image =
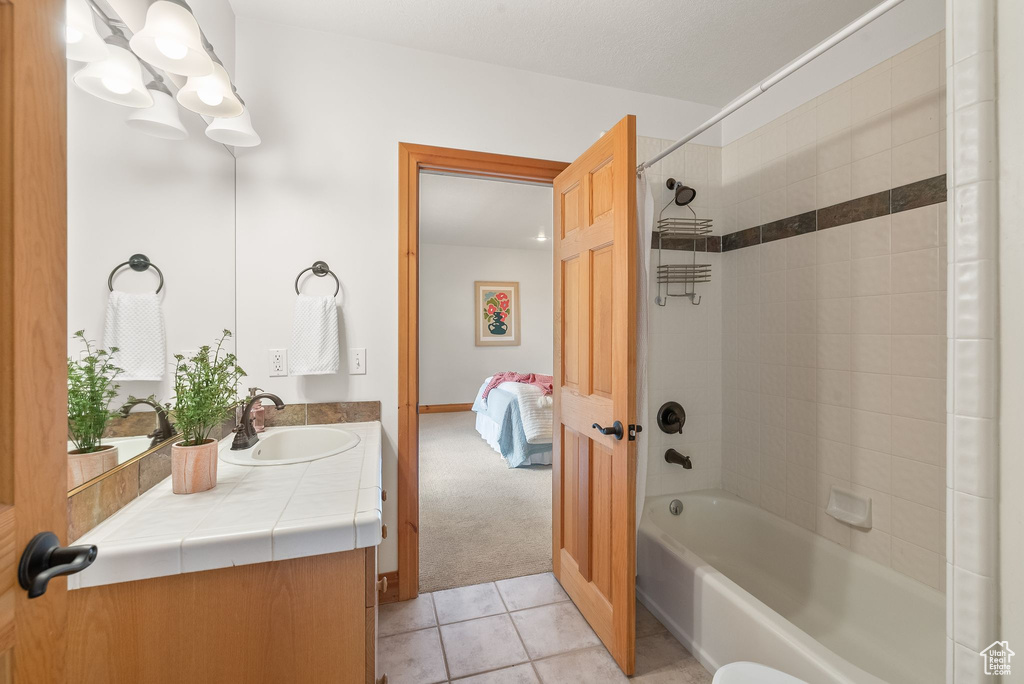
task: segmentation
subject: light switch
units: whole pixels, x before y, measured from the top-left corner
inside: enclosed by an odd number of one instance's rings
[[[348,352],[349,375],[361,375],[366,374],[366,348],[350,348]]]

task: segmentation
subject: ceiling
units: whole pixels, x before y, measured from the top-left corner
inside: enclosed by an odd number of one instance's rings
[[[551,187],[476,178],[427,174],[422,174],[420,184],[420,240],[424,243],[467,246],[545,250],[551,251],[551,228],[553,216]],[[548,237],[548,241],[539,241],[535,239],[541,231]]]
[[[877,4],[878,0],[647,0],[641,3],[619,0],[340,0],[229,0],[237,16],[317,29],[530,71],[712,105],[722,105]]]

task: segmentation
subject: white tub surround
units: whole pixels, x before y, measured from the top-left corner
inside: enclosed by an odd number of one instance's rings
[[[69,590],[242,565],[319,555],[375,546],[381,542],[381,424],[376,421],[329,426],[358,435],[358,445],[342,453],[315,461],[278,466],[248,467],[219,461],[217,486],[208,491],[190,495],[173,495],[169,477],[79,539],[78,544],[96,544],[100,549],[95,563],[82,573],[69,577]],[[300,428],[269,428],[262,436]],[[231,435],[220,441],[221,452],[230,448]]]
[[[944,599],[943,594],[724,491],[708,491],[648,498],[638,536],[638,595],[642,601],[711,672],[732,661],[757,661],[809,682],[839,684],[894,682],[924,684],[942,681],[944,664],[943,654]],[[682,514],[673,517],[668,504],[675,497],[683,502]]]

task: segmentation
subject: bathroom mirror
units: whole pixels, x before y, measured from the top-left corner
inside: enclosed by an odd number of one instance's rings
[[[86,65],[69,60],[67,93],[68,227],[69,491],[73,493],[164,444],[174,434],[169,422],[153,408],[173,400],[174,354],[191,352],[216,340],[223,329],[235,330],[235,268],[234,157],[229,149],[205,136],[206,121],[181,107],[174,108],[187,137],[177,140],[157,137],[127,121],[142,110],[114,104],[77,87],[73,76]],[[112,356],[105,356],[113,338],[122,348]],[[123,369],[114,376],[111,365]],[[235,337],[227,341],[233,351]]]

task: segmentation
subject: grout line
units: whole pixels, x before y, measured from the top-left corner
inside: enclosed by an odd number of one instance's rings
[[[435,625],[406,629],[387,635],[389,637],[430,628],[460,624],[491,617],[496,617],[504,613],[495,613],[488,615],[483,615],[445,623],[442,625],[439,621]],[[571,599],[567,598],[561,600],[520,609],[514,610],[506,610],[505,613],[511,615],[515,613],[520,613],[535,609],[564,603],[571,602]],[[436,605],[435,608],[435,620],[439,620],[436,613]]]
[[[441,626],[434,597],[431,594],[430,599],[435,621],[435,626],[434,628],[437,632],[438,641],[440,645],[443,663],[446,671],[446,678],[449,682],[451,679],[451,674],[447,659],[444,643],[440,629]]]

